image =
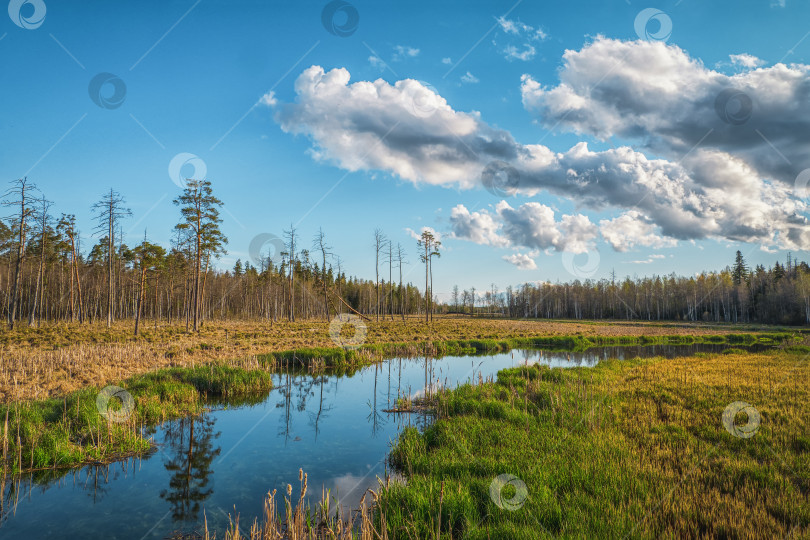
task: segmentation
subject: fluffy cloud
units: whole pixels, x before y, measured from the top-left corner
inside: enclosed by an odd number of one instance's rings
[[[591,248],[597,235],[597,227],[584,215],[563,215],[559,222],[555,220],[554,211],[549,207],[536,202],[525,203],[516,208],[511,207],[505,200],[496,205],[494,213],[484,210],[477,212],[471,212],[461,203],[452,209],[450,219],[453,238],[469,240],[479,244],[501,247],[522,247],[539,250],[552,248],[558,251],[566,251],[574,253],[582,253]]]
[[[748,69],[752,69],[760,66],[764,64],[764,61],[754,56],[749,54],[744,53],[742,54],[733,54],[729,55],[730,60],[733,65]]]
[[[470,212],[464,205],[460,204],[451,210],[451,215],[450,219],[453,237],[469,240],[479,244],[501,247],[505,247],[509,245],[509,241],[505,238],[499,235],[498,230],[501,225],[498,221],[497,217],[486,211],[478,212]]]
[[[274,91],[270,91],[264,95],[260,99],[260,103],[266,106],[273,107],[278,103],[277,99],[275,95]]]
[[[533,258],[527,254],[519,253],[510,255],[506,255],[501,258],[511,264],[515,265],[518,269],[523,270],[533,270],[537,268],[537,266]]]
[[[655,227],[650,219],[635,210],[632,210],[613,219],[600,221],[600,231],[604,239],[617,251],[624,252],[638,245],[655,248],[659,248],[675,245],[676,240],[660,236],[655,233]]]
[[[800,171],[810,167],[810,155],[806,150],[806,134],[810,129],[810,66],[780,64],[729,75],[708,69],[677,46],[651,41],[626,42],[600,37],[578,51],[565,51],[558,86],[547,88],[526,74],[523,79],[522,90],[524,106],[540,116],[544,124],[593,135],[604,140],[614,136],[637,141],[656,153],[673,160],[693,155],[695,149],[708,149],[744,161],[758,177],[792,184]],[[738,65],[755,67],[759,61],[754,56],[731,55]]]
[[[496,162],[508,181],[500,190],[531,195],[544,191],[575,200],[578,205],[601,210],[614,208],[627,213],[624,220],[602,226],[604,236],[617,249],[629,249],[632,245],[658,247],[679,239],[720,238],[795,249],[810,249],[805,203],[792,194],[787,175],[770,177],[762,171],[781,168],[779,155],[768,146],[769,156],[765,159],[760,135],[745,138],[738,130],[750,131],[749,127],[724,124],[714,110],[715,97],[704,85],[722,87],[727,76],[707,70],[676,47],[646,42],[620,42],[600,39],[579,52],[568,51],[560,85],[548,90],[528,76],[523,78],[523,98],[527,108],[541,113],[545,122],[555,121],[570,129],[602,136],[636,137],[655,152],[672,158],[653,158],[627,146],[593,152],[584,142],[560,153],[541,145],[521,145],[508,132],[488,125],[477,112],[457,112],[431,87],[410,78],[391,84],[383,80],[351,82],[346,69],[325,70],[315,65],[302,72],[295,84],[296,102],[275,106],[276,118],[283,130],[311,138],[313,156],[348,170],[382,170],[411,182],[472,188],[482,185],[482,172]],[[756,74],[774,94],[768,106],[775,114],[779,102],[803,92],[795,79],[807,67],[784,67],[753,70],[733,77],[743,80]],[[762,119],[760,124],[769,134],[781,122],[786,130],[773,138],[788,141],[780,149],[799,148],[801,132],[788,137],[791,113],[799,126],[810,109],[785,101],[781,116]],[[707,103],[702,119],[696,108],[697,97],[687,97],[691,84]],[[790,152],[792,163],[802,163],[809,158]],[[607,71],[622,54],[627,56],[613,73]],[[583,89],[600,77],[605,81],[587,92]],[[784,88],[770,79],[786,75]],[[535,208],[529,213],[534,220],[543,212]],[[621,234],[620,226],[635,227]],[[563,225],[555,225],[557,232],[565,233]],[[805,77],[804,88],[810,88],[810,80]],[[711,138],[721,132],[720,143]],[[498,245],[490,235],[486,243]],[[575,229],[576,221],[564,226]]]
[[[308,135],[314,142],[313,155],[316,159],[330,161],[347,170],[384,170],[416,183],[455,184],[468,188],[477,186],[483,165],[493,159],[514,160],[520,148],[508,132],[491,128],[481,121],[479,113],[455,112],[441,96],[431,88],[413,79],[401,80],[392,85],[381,79],[372,82],[362,81],[349,84],[350,74],[343,67],[326,72],[319,66],[311,66],[300,75],[295,84],[297,102],[277,107],[276,119],[285,132]]]

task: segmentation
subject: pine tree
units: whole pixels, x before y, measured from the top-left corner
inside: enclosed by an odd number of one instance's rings
[[[774,278],[774,282],[779,280],[785,276],[785,271],[783,266],[777,261],[774,267],[772,273]]]
[[[102,233],[106,231],[107,251],[107,276],[108,280],[107,303],[107,327],[111,326],[114,319],[115,291],[114,269],[116,256],[115,249],[115,236],[119,222],[123,218],[131,215],[131,211],[124,207],[125,199],[112,189],[102,196],[101,200],[91,207],[98,223],[95,231]]]
[[[177,230],[190,232],[193,243],[194,263],[193,302],[193,330],[198,331],[201,294],[200,289],[201,268],[203,259],[207,260],[212,254],[216,256],[225,253],[224,246],[227,242],[227,238],[220,232],[219,225],[222,221],[219,215],[219,208],[223,203],[213,195],[210,181],[189,179],[183,194],[173,201],[175,205],[180,206],[182,221],[175,226]]]
[[[736,254],[735,262],[733,267],[732,274],[733,281],[735,285],[740,285],[745,278],[747,277],[748,273],[748,269],[745,263],[742,253],[738,250]]]

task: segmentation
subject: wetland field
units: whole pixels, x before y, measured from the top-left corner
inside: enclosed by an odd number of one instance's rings
[[[553,321],[537,322],[440,317],[430,326],[420,322],[367,324],[365,345],[335,349],[323,322],[213,324],[193,336],[165,327],[134,339],[122,332],[84,326],[17,330],[3,333],[3,401],[1,409],[3,483],[0,537],[9,538],[415,538],[653,538],[665,537],[804,538],[810,534],[808,483],[810,476],[809,349],[801,330],[774,327]]]

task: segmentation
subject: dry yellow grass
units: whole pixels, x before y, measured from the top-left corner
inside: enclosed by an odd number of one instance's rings
[[[321,319],[296,322],[238,321],[205,322],[199,334],[185,333],[185,326],[145,321],[141,336],[132,336],[132,321],[119,321],[109,330],[104,324],[55,324],[36,328],[18,327],[12,331],[0,330],[0,402],[46,398],[91,385],[100,386],[112,381],[170,366],[186,366],[220,360],[243,358],[261,354],[310,347],[334,347],[328,332],[329,324]],[[426,340],[497,339],[521,337],[581,334],[585,336],[696,335],[745,331],[739,327],[704,325],[530,320],[501,320],[440,317],[430,327],[420,319],[368,322],[366,343],[417,342]]]
[[[614,391],[623,406],[617,417],[622,432],[638,447],[640,470],[675,489],[670,496],[666,490],[657,505],[651,505],[646,520],[640,523],[637,532],[649,529],[667,530],[667,537],[687,537],[699,530],[707,537],[723,534],[743,538],[800,538],[810,532],[807,527],[808,482],[806,456],[810,423],[807,403],[810,398],[810,364],[806,355],[756,354],[731,354],[708,357],[692,357],[653,362],[628,371]],[[721,437],[713,437],[718,425],[718,408],[737,401],[749,402],[761,415],[761,428],[751,440],[729,437],[721,430]],[[743,414],[737,421],[745,424],[747,417]]]

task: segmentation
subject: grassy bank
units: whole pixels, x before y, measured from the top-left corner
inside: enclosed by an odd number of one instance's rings
[[[209,365],[190,368],[170,368],[131,378],[119,384],[127,393],[101,394],[101,388],[88,388],[72,392],[61,398],[24,402],[0,406],[0,436],[2,455],[1,474],[68,467],[86,463],[106,462],[149,451],[152,443],[143,435],[143,429],[168,419],[198,413],[208,402],[219,401],[238,404],[262,399],[273,385],[268,370],[255,366],[238,367],[222,365]]]
[[[390,461],[407,475],[407,485],[394,484],[381,494],[380,504],[391,538],[601,538],[716,537],[739,538],[806,538],[810,533],[810,373],[806,352],[800,349],[753,354],[738,352],[685,358],[603,362],[593,369],[549,369],[541,365],[502,371],[496,381],[440,393],[433,404],[440,418],[422,434],[411,428],[404,431],[392,453]],[[752,404],[761,417],[758,428],[750,438],[733,437],[722,421],[725,408],[738,400]],[[745,412],[736,416],[737,425],[747,423]]]

